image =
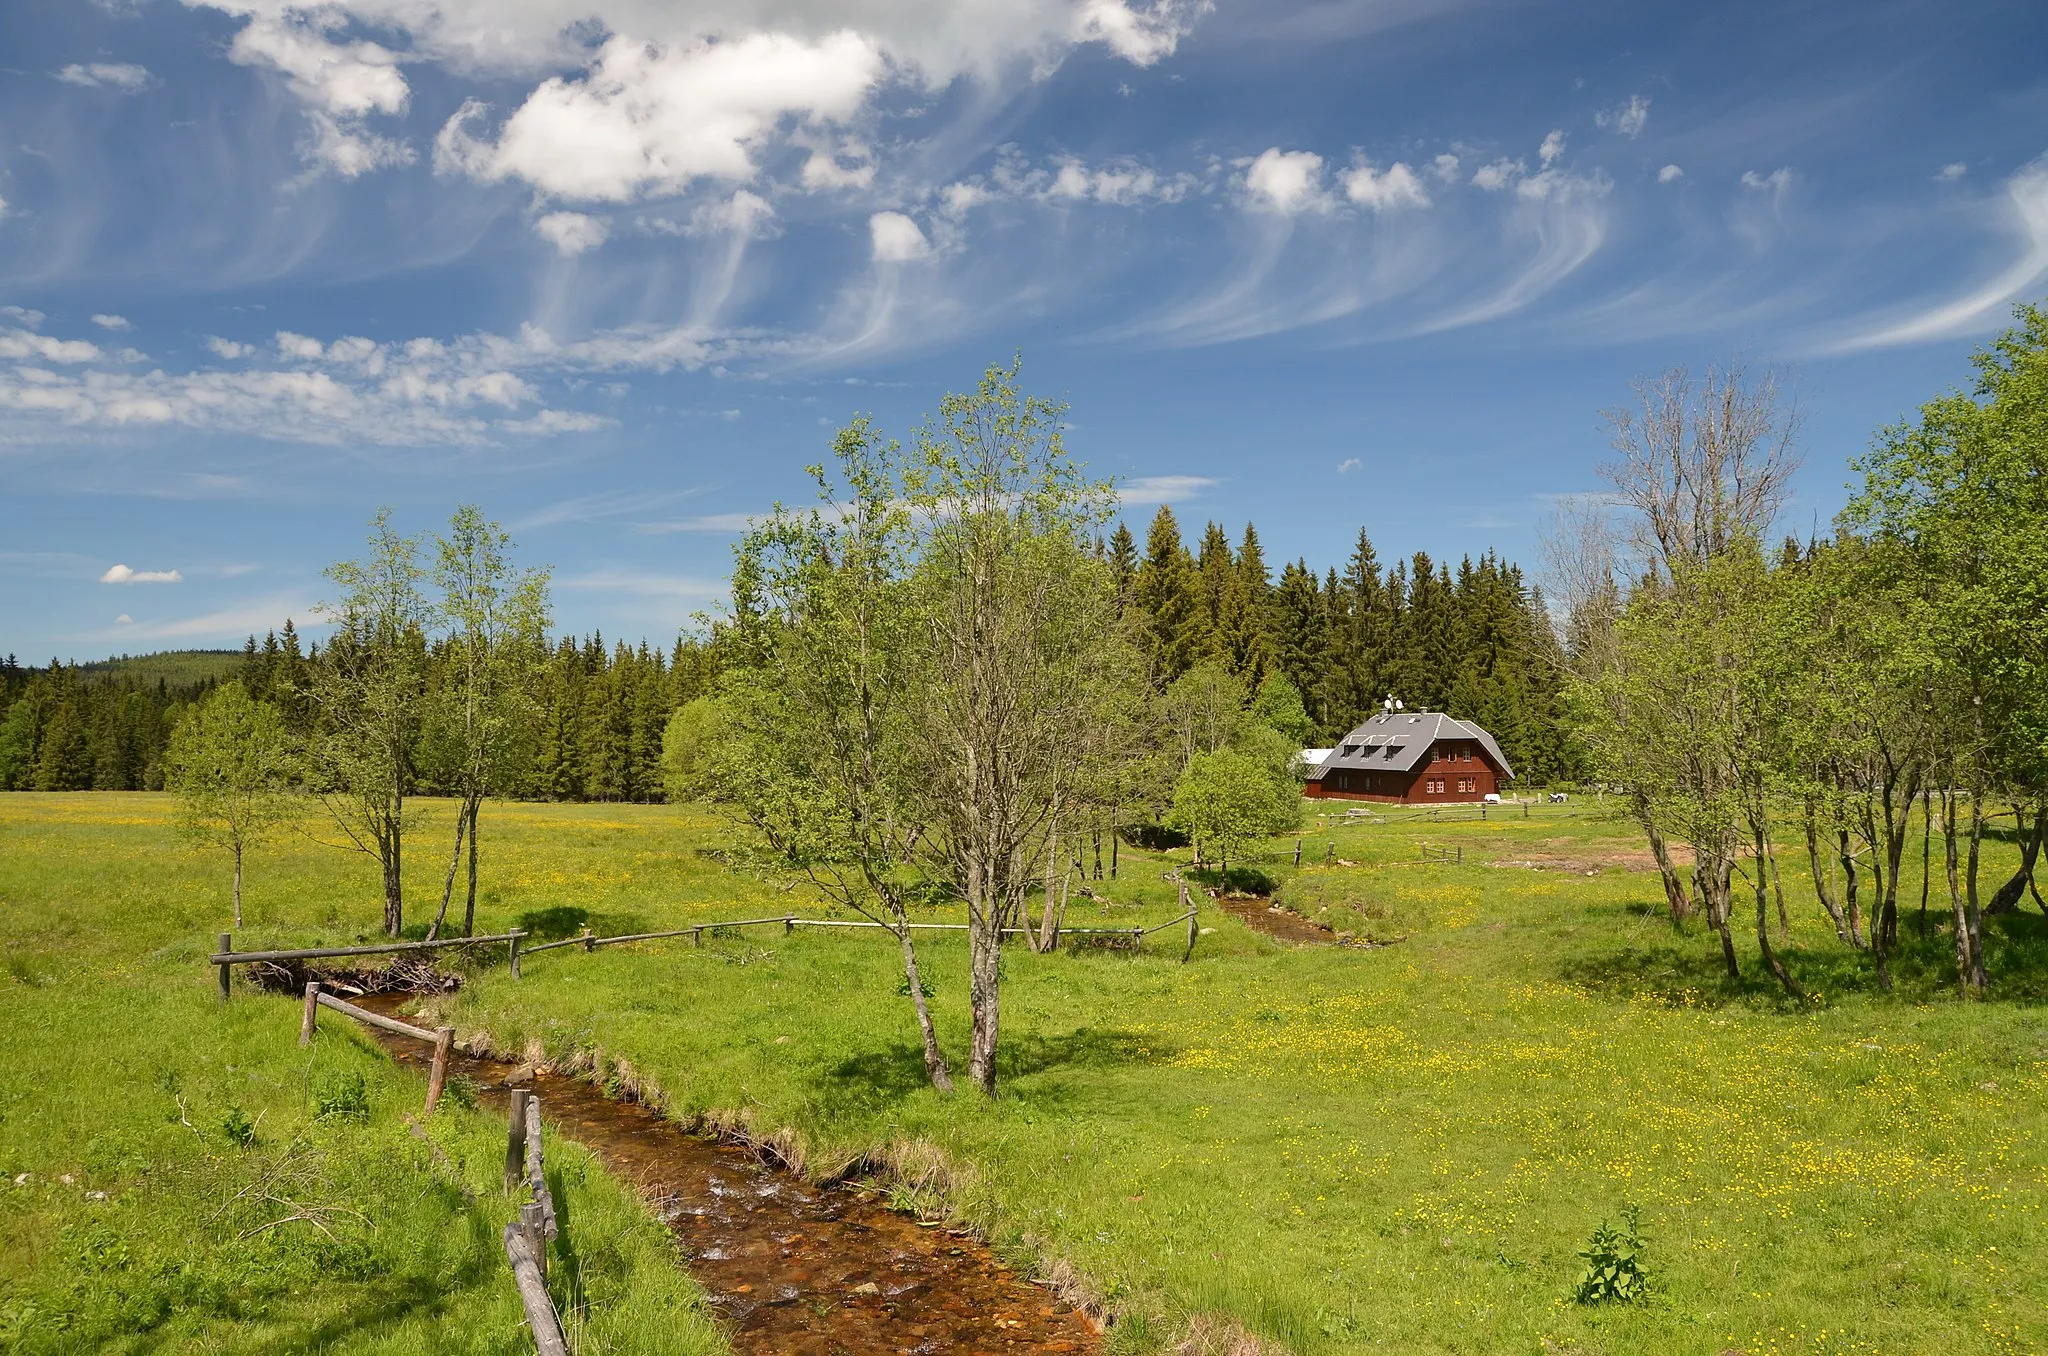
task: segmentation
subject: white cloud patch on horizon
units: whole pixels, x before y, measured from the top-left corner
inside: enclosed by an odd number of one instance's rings
[[[109,313],[96,313],[90,316],[91,323],[109,331],[126,331],[134,329],[132,323],[121,315]]]
[[[1684,170],[1678,164],[1665,164],[1658,172],[1656,177],[1659,184],[1669,184],[1681,180],[1684,176]]]
[[[205,341],[206,347],[217,356],[225,360],[232,361],[247,357],[256,351],[253,346],[217,336],[208,336]]]
[[[1362,162],[1340,175],[1349,202],[1376,212],[1396,210],[1403,207],[1428,207],[1430,199],[1417,175],[1404,163],[1396,162],[1383,172],[1377,172],[1370,163]]]
[[[55,79],[69,84],[90,88],[109,88],[128,93],[135,93],[149,86],[153,80],[151,73],[143,66],[131,63],[96,63],[70,64],[53,73]]]
[[[926,257],[931,251],[930,242],[916,222],[904,213],[892,211],[874,213],[869,219],[872,258],[879,263],[903,263]]]
[[[1624,104],[1615,109],[1596,113],[1595,126],[1605,129],[1611,128],[1625,137],[1633,139],[1640,136],[1647,124],[1651,103],[1649,99],[1640,95],[1632,95]]]
[[[534,229],[563,256],[575,256],[599,247],[608,239],[611,231],[610,222],[586,214],[569,211],[557,211],[542,215],[534,221]]]
[[[125,564],[116,563],[98,578],[100,583],[120,585],[178,583],[183,581],[183,575],[176,569],[153,571],[138,571]]]
[[[1942,165],[1932,178],[1937,182],[1944,183],[1952,183],[1961,180],[1967,173],[1967,165],[1961,162],[1952,162]]]
[[[1357,457],[1348,457],[1339,462],[1336,468],[1338,475],[1344,475],[1356,470],[1362,469],[1363,464],[1361,459]]]
[[[1566,135],[1562,129],[1554,129],[1544,137],[1539,147],[1539,157],[1541,166],[1548,168],[1563,152],[1566,145]]]
[[[1312,151],[1285,151],[1272,146],[1257,156],[1246,171],[1244,183],[1252,204],[1286,215],[1325,208],[1329,204],[1322,186],[1323,158]]]
[[[2018,256],[1990,279],[1971,288],[1958,297],[1908,314],[1851,323],[1835,338],[1822,342],[1819,351],[1832,354],[1939,341],[1982,332],[2002,320],[2010,306],[2048,277],[2048,153],[2025,165],[2006,182],[2000,195],[1986,201],[1985,215],[2021,241]]]
[[[280,628],[286,619],[314,617],[317,605],[298,594],[274,594],[194,616],[161,620],[117,620],[113,629],[67,637],[76,641],[109,640],[211,640],[237,646],[245,636]],[[298,628],[302,637],[324,628],[318,622]]]
[[[72,365],[100,361],[104,352],[95,344],[82,340],[63,340],[23,330],[0,331],[0,360],[30,360]]]
[[[1181,474],[1134,477],[1116,484],[1115,491],[1118,499],[1125,507],[1150,507],[1182,502],[1200,497],[1204,492],[1221,484],[1218,478]]]

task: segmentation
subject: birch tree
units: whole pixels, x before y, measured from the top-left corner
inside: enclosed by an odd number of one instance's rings
[[[403,928],[403,851],[405,808],[422,719],[429,607],[423,593],[418,538],[401,535],[389,523],[389,510],[380,510],[373,519],[368,551],[361,560],[338,562],[325,572],[340,594],[319,611],[337,627],[314,674],[312,697],[319,725],[308,775],[347,847],[377,859],[380,871],[386,932],[396,938]]]
[[[295,812],[288,791],[294,764],[287,732],[275,707],[250,697],[238,682],[228,681],[202,704],[192,708],[173,730],[166,757],[166,786],[178,799],[180,829],[192,840],[230,852],[233,867],[232,912],[234,927],[241,927],[244,866],[246,852]]]

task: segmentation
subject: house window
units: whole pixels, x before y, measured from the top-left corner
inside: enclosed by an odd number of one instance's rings
[[[1458,788],[1461,793],[1469,793],[1476,791],[1475,779],[1471,778],[1460,778]]]
[[[1444,783],[1442,779],[1431,778],[1426,780],[1426,794],[1442,794]]]

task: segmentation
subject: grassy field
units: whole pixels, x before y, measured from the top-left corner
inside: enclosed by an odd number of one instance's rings
[[[994,1102],[927,1092],[891,947],[875,934],[765,930],[707,941],[534,956],[520,982],[486,965],[441,1010],[468,1036],[589,1064],[681,1115],[736,1112],[762,1131],[791,1127],[815,1169],[857,1153],[935,1145],[955,1168],[900,1198],[958,1211],[1019,1259],[1069,1265],[1121,1314],[1112,1345],[1153,1350],[1217,1314],[1297,1352],[2019,1352],[2047,1348],[2048,1020],[2040,1010],[2048,937],[2037,914],[2001,920],[1989,939],[1994,1000],[1966,1006],[1951,999],[1945,933],[1920,938],[1909,907],[1899,997],[1875,996],[1864,963],[1833,939],[1799,872],[1788,871],[1792,965],[1818,1001],[1795,1007],[1767,983],[1724,984],[1711,935],[1674,933],[1627,833],[1576,805],[1488,823],[1355,825],[1312,816],[1305,857],[1358,863],[1278,875],[1284,900],[1388,946],[1286,950],[1212,908],[1190,965],[1163,933],[1139,956],[1006,953],[1004,1093]],[[225,872],[172,838],[160,797],[0,796],[0,936],[14,962],[0,985],[0,1168],[31,1180],[5,1195],[0,1332],[63,1347],[55,1315],[106,1325],[110,1292],[176,1310],[147,1347],[315,1349],[360,1309],[383,1316],[350,1349],[507,1349],[517,1314],[496,1266],[493,1130],[457,1108],[430,1127],[483,1203],[422,1186],[432,1160],[402,1122],[418,1087],[357,1045],[325,1041],[309,1071],[287,1000],[249,995],[216,1012],[202,955],[225,910]],[[818,906],[722,867],[723,827],[693,807],[509,806],[486,815],[483,926],[617,932]],[[591,1298],[592,1350],[697,1349],[707,1329],[646,1221],[591,1173],[581,1187],[619,1241]],[[375,885],[367,863],[296,841],[254,861],[247,940],[346,939],[375,925]],[[377,1223],[268,1229],[219,1208],[264,1160],[317,1152],[308,1180]],[[1570,1303],[1577,1247],[1628,1202],[1640,1206],[1654,1288],[1644,1304],[1592,1309]],[[1158,858],[1129,850],[1109,905],[1071,921],[1165,919],[1173,908]],[[965,1046],[964,944],[938,934],[923,946],[943,1039]],[[330,1063],[369,1080],[366,1124],[313,1116]],[[411,876],[425,886],[448,808],[427,806]],[[220,1127],[234,1105],[263,1118],[254,1150],[235,1149]],[[1464,846],[1462,866],[1422,865],[1422,841]]]

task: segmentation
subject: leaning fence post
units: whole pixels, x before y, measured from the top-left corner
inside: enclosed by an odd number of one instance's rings
[[[444,1090],[448,1060],[453,1040],[454,1030],[452,1026],[437,1027],[434,1051],[425,1103],[424,1114],[432,1115]]]
[[[509,936],[509,969],[511,978],[517,981],[521,976],[520,953],[520,942],[524,934],[515,928]]]
[[[581,929],[585,952],[593,952],[595,948],[595,939],[591,929],[587,926]]]
[[[225,959],[218,965],[219,1000],[224,1003],[228,1000],[230,993],[230,964]],[[233,937],[231,933],[221,933],[218,938],[220,953],[224,956],[232,954]]]
[[[1294,866],[1299,867],[1301,860],[1303,847],[1302,840],[1298,838],[1294,855]]]
[[[304,1047],[311,1045],[315,1031],[316,1017],[321,986],[318,981],[309,981],[305,987],[304,996],[304,1011],[299,1046]]]
[[[512,1088],[509,1095],[508,1137],[504,1181],[507,1192],[515,1189],[524,1178],[525,1138],[526,1119],[524,1105],[528,1092],[522,1088]]]
[[[525,1177],[536,1192],[545,1189],[542,1149],[542,1127],[539,1097],[529,1092],[524,1105],[525,1122],[523,1128]]]

